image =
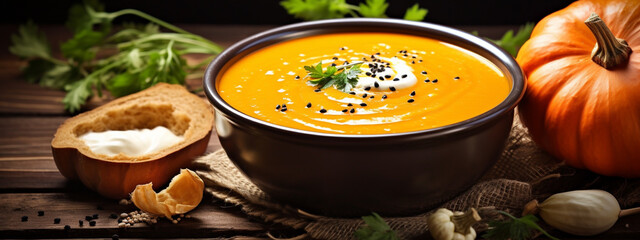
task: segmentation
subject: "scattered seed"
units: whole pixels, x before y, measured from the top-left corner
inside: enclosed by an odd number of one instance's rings
[[[387,95],[384,95],[380,98],[385,99],[387,98]]]
[[[410,99],[406,102],[411,103],[415,102],[414,101],[414,99]]]
[[[433,83],[437,83],[438,81],[438,79],[436,79],[432,80]]]
[[[374,99],[376,97],[372,95],[371,97],[370,95],[370,99]]]
[[[121,213],[120,216],[121,218],[125,218],[129,215],[126,213]]]
[[[335,66],[333,67],[338,66],[334,63],[332,63],[331,66]]]
[[[310,108],[312,105],[310,102],[306,105],[306,108]]]
[[[300,76],[296,75],[298,76],[295,76],[295,79],[300,79]]]
[[[320,92],[322,90],[320,89],[315,89],[314,92]]]
[[[61,220],[60,218],[55,218],[54,220],[54,224],[59,224]]]
[[[379,84],[376,82],[374,82],[374,86],[375,88],[379,88]]]
[[[338,57],[333,57],[332,59],[334,60],[338,60]]]
[[[323,108],[324,109],[322,109],[318,112],[322,113],[326,113],[327,111],[327,110]]]
[[[278,110],[281,108],[281,105],[277,105],[275,109]]]
[[[394,78],[393,81],[399,81],[401,79],[397,78]]]
[[[381,77],[380,75],[379,80],[383,81],[384,79],[382,75]]]
[[[371,76],[373,74],[370,72],[366,72],[364,73],[368,76]]]
[[[64,229],[68,231],[69,230],[71,229],[70,225],[66,225],[65,224]]]
[[[81,228],[82,227],[84,222],[82,221],[84,220],[79,220],[78,224]]]
[[[38,216],[44,216],[44,211],[38,211]]]
[[[407,74],[404,74],[400,77],[405,78],[407,77]]]
[[[391,75],[385,75],[384,77],[388,79],[391,78]]]
[[[22,222],[24,222],[28,221],[28,216],[22,216],[21,219]]]
[[[459,80],[461,78],[457,76],[453,78],[455,79],[453,80]]]
[[[426,71],[422,71],[421,74],[425,74],[426,76],[427,72]]]
[[[352,91],[353,92],[349,92],[349,94],[353,95],[357,94],[356,93]]]
[[[365,103],[360,103],[360,106],[365,107],[368,105]]]
[[[348,109],[343,109],[342,112],[344,113],[348,112]]]
[[[115,234],[112,235],[112,240],[118,240],[119,239],[119,235]]]
[[[415,91],[412,91],[410,94],[410,96],[415,96],[416,92],[415,94]]]
[[[89,222],[90,227],[91,226],[95,226],[96,225],[96,221],[93,221],[93,220]]]
[[[372,88],[368,86],[369,87],[364,88],[365,91],[368,91]]]
[[[353,106],[352,103],[348,103],[347,106]]]
[[[355,111],[355,109],[353,108],[351,108],[350,113],[354,113]]]
[[[423,81],[426,83],[430,82],[430,81],[428,78]]]
[[[368,95],[366,93],[362,95],[362,98],[366,98]]]
[[[288,109],[286,107],[282,107],[280,111],[283,112],[287,111]]]
[[[388,90],[395,91],[396,91],[396,88],[392,86],[388,88],[390,89]]]

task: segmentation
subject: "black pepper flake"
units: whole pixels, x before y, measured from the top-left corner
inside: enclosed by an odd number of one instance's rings
[[[410,99],[406,101],[409,103],[413,103],[414,101],[414,99]]]
[[[354,106],[350,103],[348,103],[347,106]]]
[[[385,75],[384,77],[388,79],[391,78],[391,75]]]
[[[395,91],[396,91],[396,88],[392,86],[388,88],[390,89],[388,90]]]
[[[379,84],[376,82],[374,82],[374,86],[375,88],[379,88]]]
[[[453,80],[459,80],[461,78],[457,76],[453,78],[455,79]]]
[[[114,213],[111,213],[109,217],[109,218],[113,219],[117,219],[118,217],[118,215]]]
[[[300,76],[296,75],[298,76],[295,76],[295,79],[300,79]]]
[[[89,222],[90,227],[91,226],[95,226],[96,225],[96,221],[93,221],[93,220]]]
[[[360,106],[365,107],[368,105],[365,103],[360,103]]]
[[[362,98],[366,98],[368,95],[366,93],[362,95]]]
[[[115,234],[112,235],[112,240],[119,240],[119,235]]]
[[[394,78],[393,81],[399,81],[401,79],[397,78]]]
[[[427,72],[426,71],[422,71],[421,74],[425,74],[426,76]]]
[[[349,92],[349,94],[353,95],[357,94],[354,92]]]
[[[387,95],[384,95],[380,98],[385,99],[387,98]]]
[[[438,79],[436,79],[432,80],[433,83],[437,83],[438,81]]]
[[[79,224],[80,227],[82,227],[84,222],[82,221],[84,220],[79,220],[78,224]]]
[[[407,74],[404,74],[400,77],[405,78],[407,77]]]
[[[320,89],[315,89],[314,92],[320,92],[322,90]]]
[[[381,76],[380,75],[379,80],[383,81],[385,79]]]
[[[64,228],[66,230],[70,230],[71,229],[70,225],[65,225]]]
[[[342,112],[344,113],[348,112],[348,109],[343,109]]]
[[[366,91],[368,91],[372,88],[369,86],[363,89]]]
[[[348,112],[352,113],[356,112],[355,111],[354,107],[353,109],[352,107],[350,111]]]
[[[55,218],[54,220],[54,224],[59,224],[61,220],[60,218]]]
[[[22,216],[21,219],[22,222],[24,222],[28,221],[28,216]]]
[[[415,94],[415,91],[412,91],[410,94],[410,96],[415,96],[416,92]]]
[[[324,109],[322,109],[318,112],[322,113],[326,113],[327,111],[327,110],[323,108]]]
[[[44,211],[39,211],[37,212],[38,216],[44,216]]]
[[[281,105],[277,105],[275,109],[278,110],[281,108]],[[89,220],[91,219],[86,219]],[[89,217],[88,215],[87,217]]]
[[[312,105],[310,102],[306,105],[306,108],[310,108]]]

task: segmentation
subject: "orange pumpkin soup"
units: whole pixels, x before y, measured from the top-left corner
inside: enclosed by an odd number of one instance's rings
[[[226,69],[217,83],[218,92],[231,106],[248,115],[277,125],[318,132],[349,134],[378,134],[416,131],[448,125],[478,116],[496,106],[506,98],[511,88],[511,83],[493,63],[477,54],[454,45],[423,37],[391,33],[336,33],[305,37],[282,42],[262,48],[239,59]],[[338,68],[337,73],[350,71],[359,66],[360,71],[352,88],[334,85],[321,89],[322,85],[313,84],[310,80],[315,80],[303,66],[316,66],[319,62],[324,72],[332,66]]]

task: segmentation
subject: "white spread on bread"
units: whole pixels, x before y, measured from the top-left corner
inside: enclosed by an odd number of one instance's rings
[[[97,154],[102,154],[110,156],[121,154],[134,157],[153,153],[176,144],[184,140],[184,136],[177,136],[167,128],[162,126],[158,126],[153,129],[140,129],[120,131],[112,130],[101,132],[89,132],[79,137],[89,147],[91,151]]]

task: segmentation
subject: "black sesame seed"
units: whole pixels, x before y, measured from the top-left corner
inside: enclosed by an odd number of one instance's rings
[[[408,54],[405,53],[403,56],[404,57],[408,57]]]
[[[374,82],[374,86],[375,88],[379,88],[379,84],[376,82]]]
[[[438,81],[438,79],[436,79],[432,80],[433,83],[437,83]]]
[[[370,63],[368,65],[369,68],[373,68],[374,66],[374,64]]]
[[[117,219],[118,217],[118,215],[114,213],[111,213],[109,217],[109,218],[113,219]]]
[[[374,71],[371,77],[375,78],[376,76],[375,71]]]
[[[373,74],[371,72],[367,72],[365,73],[367,76],[371,76]]]
[[[93,220],[89,222],[90,227],[91,226],[95,226],[96,225],[96,221],[93,221]]]
[[[353,108],[348,112],[353,113],[355,112],[355,109]]]
[[[323,108],[324,109],[322,109],[318,112],[322,113],[326,113],[327,111],[327,110]]]
[[[361,96],[364,98],[366,98],[368,95],[366,93]]]
[[[85,216],[85,220],[89,221],[93,219],[92,216]]]
[[[368,91],[372,88],[369,86],[363,89],[366,91]]]
[[[322,90],[320,89],[315,89],[314,92],[320,92]]]
[[[385,75],[384,77],[388,79],[391,78],[391,75]]]
[[[350,103],[348,103],[347,106],[354,106]]]
[[[415,59],[417,57],[414,55],[411,57]]]
[[[286,104],[282,104],[282,107],[285,108],[287,107]]]
[[[123,219],[120,218],[116,221],[119,223],[121,223]]]
[[[44,211],[38,211],[38,216],[44,216]]]
[[[427,83],[431,81],[429,79],[425,79],[424,82]]]
[[[415,61],[410,62],[413,64],[415,64]]]
[[[404,74],[400,77],[405,78],[407,77],[407,74]]]
[[[375,53],[375,55],[380,55],[380,52],[376,52],[378,53]]]
[[[375,59],[375,55],[371,55],[372,60],[374,57]]]
[[[367,61],[367,58],[365,57],[362,58],[363,61]]]
[[[459,80],[461,78],[457,76],[453,78],[455,79],[453,80]]]
[[[338,66],[334,63],[332,63],[331,66],[335,66],[333,67]]]
[[[54,224],[59,224],[61,220],[60,218],[55,218],[54,220]]]
[[[332,59],[334,60],[338,60],[338,57],[333,57]]]
[[[346,50],[344,49],[346,48],[342,47],[338,50]]]
[[[426,71],[422,71],[421,74],[427,74],[427,72]]]
[[[277,110],[280,109],[281,106],[279,105],[277,105],[275,109]],[[89,220],[91,219],[86,219]],[[87,215],[87,217],[88,217],[88,216]]]
[[[384,79],[382,75],[381,77],[380,75],[379,80],[383,81]]]
[[[119,240],[119,235],[115,234],[112,235],[112,240]]]
[[[83,225],[83,220],[79,220],[79,222],[78,222],[80,227],[84,226]]]
[[[370,99],[374,99],[376,97],[374,96],[370,96]]]
[[[384,95],[380,98],[385,99],[387,98],[387,95]]]
[[[397,78],[394,78],[393,81],[399,81],[401,79]]]
[[[410,94],[410,96],[415,96],[416,92],[415,94],[415,91],[412,91]]]
[[[424,61],[420,59],[419,62],[420,63]]]
[[[415,102],[414,101],[414,99],[410,99],[406,102],[411,103]]]
[[[295,76],[295,79],[300,79],[300,76],[296,75],[298,76]]]
[[[360,106],[365,107],[368,105],[365,103],[360,103]]]
[[[348,112],[348,109],[343,109],[342,112],[344,113]]]
[[[71,229],[70,225],[65,225],[64,228],[66,230],[70,230]]]
[[[342,64],[344,65],[348,65],[349,63],[350,62],[346,61]]]
[[[22,222],[24,222],[28,221],[28,216],[22,216],[21,219]]]
[[[388,90],[395,91],[396,91],[396,88],[392,86],[388,88],[390,89]]]
[[[353,95],[357,94],[354,92],[349,92],[349,94]]]
[[[284,107],[279,111],[284,112],[288,110],[286,107]]]
[[[306,108],[310,108],[312,105],[310,102],[306,105]]]

